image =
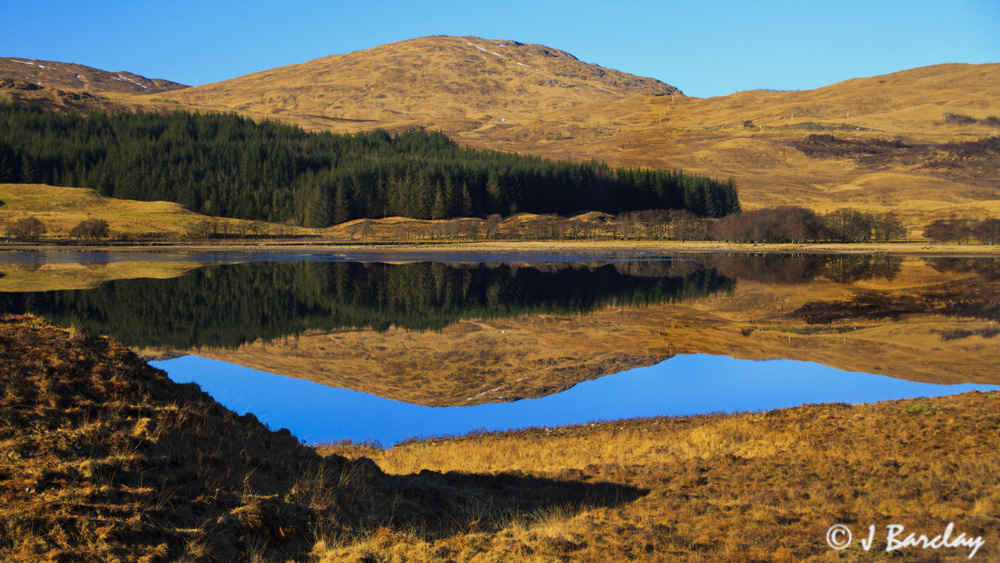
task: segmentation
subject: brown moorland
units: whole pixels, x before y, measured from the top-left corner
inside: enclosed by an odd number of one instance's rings
[[[72,230],[82,221],[92,219],[107,221],[109,230],[108,238],[120,241],[165,240],[181,240],[189,237],[202,226],[235,236],[241,233],[281,233],[288,236],[318,235],[320,230],[247,220],[208,217],[192,211],[177,203],[158,201],[147,202],[106,197],[91,189],[61,187],[38,184],[0,184],[0,232],[9,225],[25,218],[34,217],[42,222],[47,230],[39,242],[67,241],[73,239]]]
[[[601,159],[615,166],[644,166],[736,178],[745,209],[795,203],[823,212],[845,207],[900,214],[907,223],[921,227],[935,219],[953,215],[977,219],[1000,216],[996,171],[1000,168],[1000,154],[985,142],[978,151],[956,145],[998,136],[1000,64],[945,64],[846,81],[813,90],[786,92],[756,90],[709,98],[691,98],[656,80],[632,76],[579,61],[570,54],[544,46],[475,38],[438,36],[415,39],[270,70],[222,82],[152,95],[107,93],[94,103],[96,108],[135,107],[197,111],[234,111],[255,119],[277,119],[298,124],[309,130],[350,131],[423,127],[445,131],[462,144],[572,160]],[[863,146],[894,144],[880,155],[818,151],[808,145],[811,135],[832,135],[838,142]],[[54,93],[34,94],[0,88],[0,97],[38,98],[41,103],[69,105]]]
[[[316,545],[358,541],[374,536],[414,542],[453,538],[470,530],[493,529],[514,515],[563,509],[576,512],[582,505],[610,507],[637,499],[644,491],[633,487],[512,474],[423,473],[407,476],[385,475],[372,461],[319,456],[284,430],[272,432],[250,415],[240,416],[225,409],[193,385],[176,385],[129,350],[106,339],[75,335],[35,317],[0,317],[0,488],[0,559],[7,561],[306,561]]]
[[[211,561],[216,560],[297,561],[803,561],[866,560],[887,548],[885,526],[900,523],[908,532],[941,535],[952,522],[956,534],[985,541],[975,554],[986,561],[996,557],[1000,499],[996,483],[1000,429],[999,393],[970,393],[954,397],[853,406],[829,404],[758,413],[624,421],[409,443],[387,450],[344,444],[312,450],[283,431],[271,432],[249,415],[241,417],[224,409],[192,385],[176,385],[127,350],[105,339],[79,336],[31,317],[6,317],[0,320],[0,454],[0,557],[14,561]],[[832,551],[823,539],[834,522],[850,526],[859,540],[872,524],[878,531],[869,555],[856,540],[845,552]],[[900,552],[913,561],[968,560],[972,545],[933,550],[910,547]]]
[[[542,46],[515,47],[513,42],[435,36],[400,42],[369,50],[327,58],[164,95],[173,101],[204,107],[220,107],[258,116],[276,115],[310,129],[347,131],[418,126],[444,130],[464,144],[573,160],[597,158],[615,165],[684,170],[716,177],[735,177],[746,208],[790,204],[804,205],[820,211],[849,207],[883,212],[894,211],[921,224],[949,214],[978,218],[1000,215],[995,170],[1000,169],[1000,154],[990,149],[971,155],[940,146],[944,143],[970,142],[998,134],[1000,64],[969,65],[953,64],[919,68],[876,77],[853,79],[814,90],[789,92],[750,91],[712,98],[690,98],[673,91],[652,92],[637,78],[599,77],[606,82],[613,78],[614,94],[591,85],[595,72],[584,71],[574,57]],[[901,141],[902,148],[873,162],[803,150],[803,142],[816,133],[832,134],[848,142]],[[544,61],[546,73],[588,83],[523,84]],[[558,53],[558,57],[536,56],[540,52]],[[319,85],[336,81],[333,90]],[[531,101],[518,101],[530,93]]]
[[[159,93],[186,88],[185,85],[162,79],[150,79],[127,71],[110,72],[78,64],[8,57],[0,57],[0,77],[25,83],[75,91],[87,91],[93,94],[110,93],[141,94]]]
[[[331,56],[167,94],[159,97],[191,106],[221,108],[249,115],[282,116],[313,129],[358,130],[380,127],[389,129],[426,127],[451,133],[524,121],[542,114],[596,100],[616,100],[634,96],[682,96],[680,90],[654,79],[635,76],[580,61],[570,54],[547,46],[467,37],[434,36],[396,42],[353,53]]]
[[[916,401],[897,401],[857,406],[829,404],[755,413],[626,421],[415,442],[383,450],[354,445],[321,447],[321,453],[371,457],[386,473],[403,474],[426,470],[498,473],[512,471],[578,481],[608,481],[643,488],[650,494],[617,507],[543,513],[533,521],[515,521],[497,533],[468,533],[428,556],[431,545],[373,537],[354,545],[328,550],[324,562],[368,555],[379,561],[431,561],[434,555],[464,561],[866,561],[897,554],[914,561],[967,561],[972,549],[906,549],[887,554],[887,525],[905,525],[906,534],[942,535],[951,522],[956,532],[986,542],[974,556],[987,561],[997,553],[996,531],[1000,518],[1000,499],[994,475],[1000,418],[995,403],[1000,397],[996,392]],[[853,530],[854,542],[844,551],[833,551],[824,540],[828,529],[839,522]],[[869,554],[858,541],[867,538],[869,525],[877,529]]]

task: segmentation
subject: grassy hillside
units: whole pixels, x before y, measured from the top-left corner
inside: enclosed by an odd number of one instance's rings
[[[681,95],[678,89],[653,79],[638,77],[580,61],[568,53],[546,46],[471,37],[434,36],[387,44],[367,50],[322,58],[164,95],[162,99],[198,106],[232,109],[247,115],[285,115],[309,127],[348,130],[421,126],[453,132],[500,124],[519,122],[548,111],[575,106],[589,101],[653,95]]]
[[[961,157],[941,149],[940,143],[972,141],[998,133],[989,116],[1000,116],[1000,97],[992,86],[1000,79],[1000,65],[955,65],[917,68],[890,75],[853,80],[810,91],[790,92],[751,91],[714,98],[635,98],[611,102],[596,102],[547,114],[533,122],[498,130],[470,133],[463,137],[470,144],[532,153],[560,158],[576,156],[603,158],[613,165],[628,164],[664,168],[679,167],[696,172],[735,177],[746,208],[798,203],[822,212],[847,206],[878,211],[892,210],[920,224],[950,214],[979,218],[999,215],[996,170],[1000,168],[1000,156],[993,152]],[[904,146],[872,160],[841,154],[814,154],[802,145],[813,134],[828,134],[844,140],[866,142],[901,138]],[[948,114],[973,118],[974,124],[949,121]]]
[[[376,532],[383,536],[446,539],[472,529],[495,528],[501,518],[562,508],[574,510],[582,505],[613,506],[636,499],[642,491],[613,484],[594,484],[531,476],[422,473],[409,476],[387,476],[369,460],[350,461],[336,456],[321,458],[285,431],[272,432],[250,415],[238,416],[220,406],[193,385],[176,385],[124,348],[105,339],[76,336],[32,317],[3,317],[0,324],[0,451],[6,461],[0,469],[0,560],[9,561],[303,561],[320,545],[355,541]]]
[[[54,107],[138,108],[237,111],[243,115],[296,123],[310,130],[350,131],[421,126],[445,131],[462,144],[574,160],[603,159],[613,166],[641,166],[736,178],[745,209],[795,203],[823,212],[847,206],[878,212],[895,211],[915,230],[948,215],[972,218],[1000,217],[1000,195],[996,190],[1000,159],[994,150],[975,155],[941,148],[942,143],[966,142],[1000,134],[993,117],[1000,117],[1000,64],[946,64],[845,81],[815,90],[787,92],[758,90],[705,99],[686,97],[665,84],[582,63],[567,53],[543,46],[461,37],[429,37],[278,68],[224,82],[149,96],[109,93],[97,99],[70,100],[83,94],[44,88],[37,93],[0,86],[0,99],[19,98]],[[900,138],[903,146],[878,155],[821,153],[802,146],[812,134],[830,134],[842,141],[866,143]]]
[[[752,91],[705,99],[632,90],[596,100],[583,95],[554,104],[538,103],[531,112],[496,111],[505,105],[488,97],[467,99],[474,91],[451,87],[428,91],[428,84],[454,82],[453,72],[463,71],[467,79],[517,83],[522,66],[509,64],[493,69],[454,66],[455,60],[466,60],[459,52],[420,42],[403,42],[391,48],[401,56],[419,58],[421,73],[388,73],[382,82],[348,79],[352,86],[327,106],[326,94],[302,85],[342,61],[331,57],[321,69],[318,62],[261,73],[270,93],[250,102],[260,91],[248,80],[215,84],[210,90],[189,89],[170,94],[173,100],[197,106],[233,108],[251,114],[274,115],[312,129],[345,130],[417,125],[444,129],[464,144],[566,159],[602,159],[615,166],[642,166],[664,169],[678,168],[716,177],[736,177],[746,208],[791,204],[802,205],[824,212],[847,206],[879,212],[895,211],[917,229],[934,219],[954,215],[975,218],[1000,215],[995,170],[1000,169],[1000,155],[990,152],[968,157],[941,150],[940,143],[973,141],[999,132],[990,117],[1000,116],[1000,97],[993,86],[1000,80],[1000,64],[971,65],[953,64],[919,68],[887,75],[850,80],[814,90],[789,92]],[[872,160],[806,151],[801,144],[816,133],[831,134],[845,141],[902,140],[904,147]],[[385,107],[374,109],[373,100],[391,90],[419,92],[405,100],[385,99]],[[382,64],[366,58],[371,52],[352,53],[350,69],[380,68]],[[531,92],[539,100],[549,99],[541,92]]]
[[[386,451],[351,445],[314,449],[302,446],[285,431],[271,432],[250,415],[240,417],[218,405],[192,385],[176,385],[113,341],[77,336],[27,316],[0,319],[0,450],[6,461],[0,469],[0,558],[10,561],[412,561],[722,561],[799,561],[866,558],[857,541],[844,552],[833,552],[823,540],[832,523],[848,524],[858,537],[871,525],[901,524],[918,533],[939,534],[953,521],[956,532],[986,539],[976,556],[989,561],[999,553],[991,535],[1000,520],[1000,497],[995,485],[1000,417],[996,393],[856,406],[835,404],[738,415],[639,420],[411,443]],[[970,549],[928,550],[909,548],[901,552],[913,561],[966,560]],[[884,536],[879,536],[872,549],[885,550]]]
[[[107,92],[114,92],[132,94],[151,94],[186,88],[187,86],[167,80],[159,79],[151,79],[125,71],[110,72],[77,64],[7,57],[1,57],[0,62],[0,77],[34,84],[70,90],[82,90],[97,94]]]
[[[99,219],[108,221],[112,238],[127,240],[156,239],[182,239],[198,224],[210,219],[204,215],[190,211],[179,204],[167,202],[145,202],[104,197],[89,189],[57,187],[37,184],[0,184],[0,201],[5,202],[0,208],[0,231],[4,231],[4,226],[27,217],[37,217],[48,229],[42,240],[71,240],[70,231],[84,219]],[[234,219],[210,218],[231,233],[237,233],[255,222]],[[282,226],[281,229],[289,234],[307,234],[317,232],[311,229]],[[268,231],[278,228],[269,225]]]
[[[974,556],[988,561],[998,550],[992,534],[1000,520],[1000,497],[992,485],[998,439],[984,430],[999,424],[996,406],[1000,393],[916,401],[898,401],[858,406],[831,404],[757,413],[614,422],[410,443],[386,451],[348,446],[321,448],[324,453],[371,456],[387,473],[445,470],[472,472],[527,472],[578,481],[630,484],[650,492],[641,498],[618,507],[544,513],[539,520],[516,519],[498,533],[469,533],[448,544],[406,543],[396,538],[374,536],[358,544],[328,550],[323,562],[371,554],[378,560],[428,561],[447,555],[458,561],[475,561],[477,557],[508,561],[868,561],[887,555],[886,525],[902,524],[908,533],[939,535],[953,521],[956,531],[986,542]],[[914,561],[966,561],[971,549],[907,549],[895,553]],[[854,531],[854,541],[844,552],[833,551],[824,540],[828,529],[838,522]],[[871,524],[878,529],[869,554],[860,545]]]

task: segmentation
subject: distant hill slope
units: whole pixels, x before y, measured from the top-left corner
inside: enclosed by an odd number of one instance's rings
[[[530,153],[555,158],[598,158],[614,165],[678,168],[707,175],[736,178],[745,207],[790,204],[803,205],[822,211],[849,206],[880,211],[895,211],[917,222],[951,214],[975,217],[999,214],[1000,154],[987,149],[972,156],[946,148],[948,143],[965,143],[998,134],[997,117],[1000,113],[1000,64],[949,64],[914,69],[882,76],[855,79],[808,91],[778,92],[756,90],[707,99],[638,97],[623,100],[599,101],[550,112],[531,122],[500,129],[464,134],[460,139],[472,145]],[[804,146],[814,134],[833,135],[846,151],[823,151]],[[874,149],[872,141],[893,141],[899,137],[899,146]]]
[[[45,87],[83,91],[94,94],[103,93],[150,94],[186,88],[187,86],[166,80],[148,78],[129,72],[110,72],[77,64],[6,57],[0,59],[0,80],[15,80]]]
[[[917,68],[887,75],[854,79],[807,91],[781,92],[758,90],[705,99],[685,97],[673,87],[579,62],[571,55],[545,47],[471,38],[429,37],[336,56],[161,95],[176,107],[234,110],[251,117],[279,118],[313,130],[350,131],[418,126],[444,130],[462,144],[570,160],[601,159],[614,166],[641,166],[662,169],[681,169],[715,177],[735,177],[746,208],[789,204],[806,206],[824,212],[843,207],[899,213],[916,233],[932,219],[953,215],[977,218],[1000,215],[1000,155],[986,149],[969,158],[967,149],[941,149],[946,143],[967,142],[999,134],[995,116],[1000,116],[1000,64],[949,64]],[[814,134],[834,135],[833,144],[844,150],[804,146]],[[898,139],[898,146],[872,152],[873,143]]]
[[[35,87],[32,82],[0,79],[0,100],[12,99],[75,111],[136,108],[235,112],[257,120],[266,118],[297,124],[308,130],[351,132],[381,128],[400,130],[416,127],[441,130],[463,145],[574,160],[600,159],[614,166],[679,169],[718,178],[735,178],[744,208],[793,204],[824,212],[843,207],[900,214],[916,235],[931,220],[952,215],[973,218],[1000,216],[1000,154],[992,144],[953,146],[1000,134],[1000,64],[946,64],[845,81],[813,90],[785,92],[754,90],[713,98],[692,98],[657,80],[637,77],[579,61],[570,54],[549,47],[467,37],[434,37],[410,40],[265,71],[213,84],[150,95],[110,92],[98,94]],[[811,146],[811,134],[835,137]]]
[[[683,96],[678,89],[654,79],[635,76],[580,61],[571,54],[545,46],[470,37],[433,36],[403,41],[342,55],[336,55],[265,71],[221,82],[170,93],[164,98],[189,104],[222,107],[253,114],[293,115],[299,118],[368,127],[377,126],[420,125],[452,131],[464,131],[491,124],[523,121],[551,111],[595,101],[659,95]]]

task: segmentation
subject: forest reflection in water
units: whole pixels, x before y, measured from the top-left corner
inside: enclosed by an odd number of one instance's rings
[[[732,294],[739,279],[798,285],[822,277],[844,284],[879,277],[891,279],[898,273],[903,258],[882,256],[748,255],[714,255],[697,259],[634,260],[571,262],[488,262],[471,264],[340,262],[315,261],[307,255],[297,262],[252,262],[201,268],[173,279],[127,279],[110,281],[92,289],[0,293],[0,312],[38,314],[94,334],[108,334],[131,346],[186,349],[202,347],[234,347],[259,340],[271,340],[314,330],[359,328],[386,329],[392,326],[414,330],[438,330],[459,319],[484,319],[531,314],[581,314],[612,306],[634,306],[681,301],[721,292]],[[38,268],[42,263],[21,259],[1,266],[0,270]],[[92,269],[107,263],[84,255]],[[225,255],[211,255],[205,259],[224,259]]]

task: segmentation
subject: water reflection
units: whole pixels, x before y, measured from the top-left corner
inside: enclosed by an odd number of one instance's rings
[[[312,444],[349,439],[355,441],[375,440],[388,447],[408,438],[465,434],[477,430],[493,431],[531,427],[549,427],[634,417],[770,410],[810,403],[839,402],[854,404],[905,398],[942,396],[970,391],[1000,390],[1000,386],[980,385],[938,385],[913,382],[875,375],[841,371],[814,363],[783,360],[751,361],[699,354],[678,356],[653,366],[635,369],[578,384],[565,392],[537,399],[462,407],[429,407],[387,399],[192,356],[152,363],[167,372],[172,380],[182,383],[195,382],[223,405],[241,414],[251,412],[272,429],[287,428],[300,440]]]
[[[540,398],[607,374],[654,364],[677,355],[710,354],[757,360],[779,358],[816,362],[846,371],[873,373],[929,383],[999,383],[995,367],[1000,361],[1000,259],[928,259],[873,255],[712,254],[665,258],[634,253],[622,256],[594,253],[586,255],[365,252],[351,255],[294,253],[161,255],[157,264],[121,262],[137,256],[111,253],[80,256],[77,271],[143,275],[168,263],[181,263],[170,279],[115,279],[92,289],[0,292],[0,312],[36,313],[86,333],[107,334],[156,358],[187,353],[429,407]],[[0,253],[0,288],[30,288],[30,280],[55,277],[50,267],[68,256]],[[197,259],[218,260],[226,264],[201,267]],[[432,257],[448,262],[411,262]],[[26,272],[40,262],[42,270]]]
[[[170,347],[181,350],[199,347],[237,347],[248,342],[273,340],[314,330],[368,328],[383,331],[392,326],[414,330],[438,330],[459,319],[485,319],[532,314],[581,314],[614,305],[631,306],[675,302],[734,290],[735,281],[695,262],[666,260],[654,262],[599,264],[548,263],[523,265],[500,263],[451,265],[442,263],[274,262],[205,267],[173,279],[139,279],[111,281],[91,290],[9,293],[0,294],[0,312],[38,314],[94,334],[108,334],[128,345],[138,347]]]

